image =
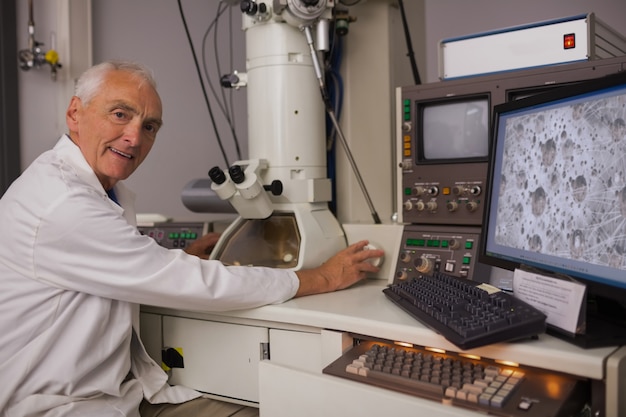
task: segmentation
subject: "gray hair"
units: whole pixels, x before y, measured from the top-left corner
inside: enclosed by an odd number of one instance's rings
[[[75,87],[75,95],[82,100],[84,104],[88,104],[96,95],[103,86],[103,82],[108,74],[114,71],[125,71],[136,77],[140,80],[148,83],[156,92],[156,82],[150,69],[143,65],[138,63],[127,61],[106,61],[93,66],[85,71],[79,78]]]

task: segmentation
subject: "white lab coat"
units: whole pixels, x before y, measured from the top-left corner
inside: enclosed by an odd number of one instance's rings
[[[285,301],[294,295],[299,284],[293,271],[245,267],[226,267],[217,261],[205,261],[178,250],[167,250],[136,230],[132,195],[120,182],[114,187],[122,208],[110,200],[78,148],[67,136],[63,136],[53,149],[41,155],[14,183],[0,200],[0,416],[138,416],[138,406],[143,397],[152,402],[182,402],[198,396],[197,392],[181,387],[168,387],[165,372],[147,355],[138,337],[139,303],[180,309],[212,311],[246,308]],[[135,377],[125,381],[130,370]]]

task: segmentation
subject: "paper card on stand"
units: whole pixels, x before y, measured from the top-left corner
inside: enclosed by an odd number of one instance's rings
[[[515,269],[513,279],[513,289],[516,297],[530,304],[547,315],[547,323],[573,334],[584,331],[584,323],[579,319],[585,317],[584,303],[586,294],[586,286],[578,282],[551,277],[533,272]]]

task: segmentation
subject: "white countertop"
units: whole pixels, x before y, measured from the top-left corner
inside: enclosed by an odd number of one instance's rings
[[[219,313],[211,312],[190,312],[143,306],[141,311],[177,316],[211,320],[222,318],[233,318],[265,322],[271,327],[280,327],[281,323],[287,325],[298,325],[315,328],[338,330],[377,338],[411,343],[422,346],[439,348],[459,352],[458,348],[436,333],[411,317],[390,301],[382,292],[386,285],[386,281],[372,279],[346,290],[325,294],[297,298],[281,304],[266,306],[254,309]],[[466,352],[494,359],[513,361],[521,364],[558,371],[589,378],[598,379],[604,378],[604,360],[619,347],[583,349],[554,337],[544,334],[536,340],[526,340],[508,343],[499,343],[470,350]]]

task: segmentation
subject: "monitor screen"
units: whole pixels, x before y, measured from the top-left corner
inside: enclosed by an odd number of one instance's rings
[[[420,113],[421,127],[418,143],[420,148],[418,155],[419,160],[424,162],[435,161],[439,162],[444,161],[453,162],[457,160],[468,160],[478,158],[484,159],[488,156],[489,146],[489,100],[487,96],[460,98],[423,103],[419,103],[417,107]]]
[[[482,255],[488,263],[510,268],[525,265],[568,275],[599,286],[609,294],[614,290],[623,295],[626,283],[626,73],[562,88],[524,99],[499,105],[494,108],[493,143],[489,170],[490,196],[485,212]]]

